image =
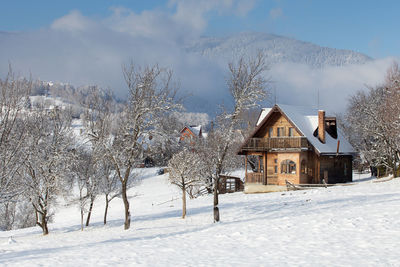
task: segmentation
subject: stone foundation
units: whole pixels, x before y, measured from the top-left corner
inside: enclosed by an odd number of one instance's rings
[[[251,193],[261,193],[278,192],[287,191],[287,190],[286,186],[275,185],[271,185],[253,184],[246,184],[244,189],[244,193],[250,194]]]

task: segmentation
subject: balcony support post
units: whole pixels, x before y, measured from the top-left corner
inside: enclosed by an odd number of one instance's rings
[[[267,183],[267,154],[265,151],[263,154],[263,184],[266,185]]]
[[[245,181],[247,181],[247,164],[248,158],[246,153],[245,158]]]

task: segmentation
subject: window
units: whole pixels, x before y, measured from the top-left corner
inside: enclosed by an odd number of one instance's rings
[[[291,127],[289,129],[289,137],[293,137],[294,135],[294,129],[295,128]]]
[[[273,127],[269,127],[269,137],[273,137]]]
[[[277,174],[278,172],[278,168],[277,164],[278,160],[276,159],[274,159],[274,174]]]
[[[302,160],[301,165],[301,174],[307,174],[307,165],[306,167],[307,163],[306,165],[306,160]]]
[[[295,162],[294,162],[290,160],[285,160],[281,162],[281,173],[292,174],[296,174],[296,166]]]
[[[284,127],[278,127],[277,130],[277,136],[280,137],[284,136],[285,135],[284,131]]]

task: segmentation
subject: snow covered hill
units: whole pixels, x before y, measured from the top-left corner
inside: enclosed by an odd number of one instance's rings
[[[227,62],[236,56],[251,53],[260,50],[265,51],[267,58],[267,62],[272,65],[279,63],[288,62],[304,64],[316,68],[328,66],[342,66],[352,64],[363,64],[373,59],[365,55],[349,50],[337,49],[319,46],[311,43],[272,34],[246,32],[226,37],[204,37],[188,46],[186,50],[193,53],[200,54],[213,59],[220,59]]]
[[[99,198],[96,203],[91,226],[80,232],[79,209],[75,206],[60,206],[48,236],[42,236],[40,228],[31,228],[0,233],[0,265],[5,266],[88,266],[134,266],[138,265],[151,266],[297,266],[396,266],[400,264],[400,253],[396,246],[400,241],[400,179],[378,183],[364,176],[354,176],[362,181],[353,185],[292,192],[246,195],[242,193],[225,194],[220,196],[221,222],[215,225],[212,221],[212,196],[206,196],[188,201],[188,216],[186,220],[181,219],[181,203],[179,191],[167,183],[166,175],[155,176],[156,169],[143,169],[141,184],[129,191],[133,217],[133,222],[130,230],[123,231],[123,207],[121,199],[112,201],[108,226],[102,226],[103,199]]]

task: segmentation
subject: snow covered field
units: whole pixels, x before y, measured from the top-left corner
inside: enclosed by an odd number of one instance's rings
[[[302,191],[247,195],[240,193],[220,195],[221,223],[214,224],[212,220],[212,196],[205,196],[192,200],[188,199],[188,216],[185,220],[181,219],[181,201],[179,191],[167,183],[166,176],[155,176],[156,169],[144,169],[142,183],[129,191],[133,220],[130,230],[123,231],[123,204],[119,198],[111,202],[108,226],[102,226],[104,199],[100,197],[96,203],[90,227],[81,232],[79,211],[77,206],[59,207],[48,236],[42,236],[40,227],[31,228],[0,233],[0,266],[59,266],[112,266],[116,265],[133,266],[139,265],[152,266],[291,266],[400,266],[400,250],[396,247],[400,242],[400,178],[378,183],[363,176],[355,175],[355,179],[361,178],[355,186],[340,186]]]

